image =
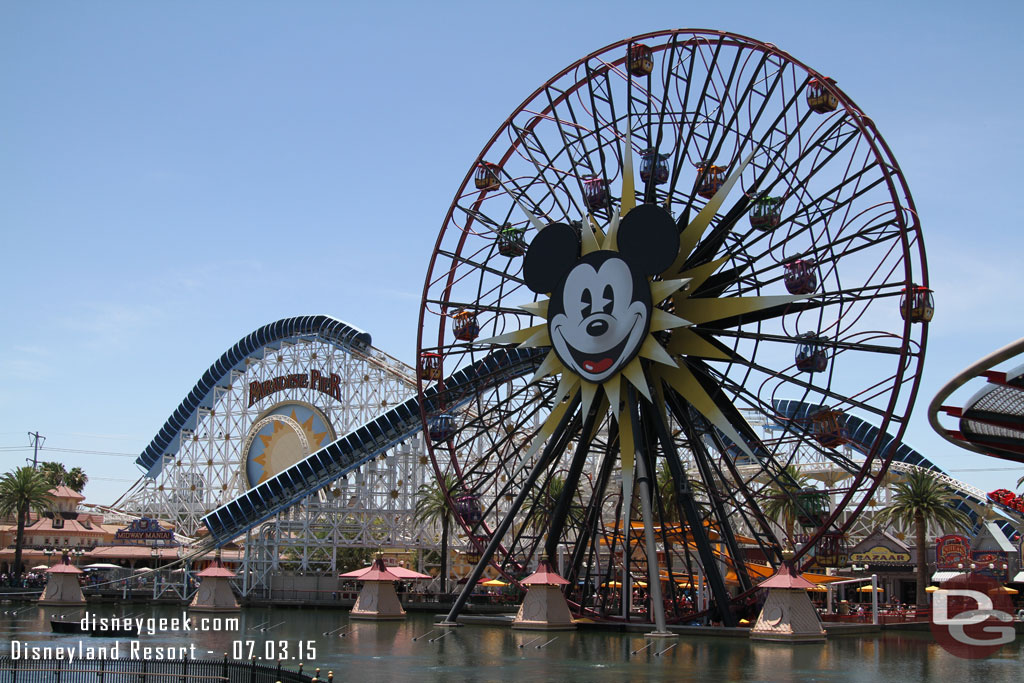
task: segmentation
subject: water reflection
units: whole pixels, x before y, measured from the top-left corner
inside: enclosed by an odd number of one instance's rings
[[[507,627],[468,625],[451,631],[434,626],[434,615],[413,613],[403,622],[349,621],[348,612],[326,609],[245,609],[240,614],[236,630],[162,632],[139,636],[146,646],[196,645],[200,657],[218,657],[244,649],[261,657],[270,650],[289,653],[286,665],[294,668],[304,658],[307,671],[316,667],[359,682],[406,679],[413,675],[419,682],[460,680],[497,681],[697,681],[803,681],[816,678],[834,681],[887,681],[903,683],[932,680],[1018,682],[1024,678],[1024,650],[1019,639],[989,660],[963,661],[945,652],[927,633],[887,632],[883,635],[834,637],[824,644],[790,645],[749,641],[743,638],[681,637],[677,639],[650,641],[639,634],[604,631],[544,632],[514,631]],[[7,605],[0,612],[0,654],[10,654],[12,640],[37,641],[49,645],[75,645],[84,637],[51,633],[50,616],[81,617],[81,611]],[[101,616],[136,614],[143,617],[170,618],[181,616],[181,608],[140,606],[90,605],[89,610]],[[307,653],[300,643],[314,646],[316,657],[300,657]],[[111,642],[111,638],[84,638],[84,644]]]

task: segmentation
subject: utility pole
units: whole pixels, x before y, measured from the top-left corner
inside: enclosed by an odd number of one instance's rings
[[[41,436],[38,432],[32,433],[28,433],[28,434],[34,447],[33,466],[33,470],[38,469],[38,451],[42,443],[45,442],[45,437]]]

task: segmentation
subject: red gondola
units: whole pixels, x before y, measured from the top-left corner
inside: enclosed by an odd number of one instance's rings
[[[816,263],[810,259],[795,259],[784,264],[784,282],[788,293],[803,295],[815,292],[818,284]]]
[[[836,448],[850,441],[845,434],[845,415],[843,411],[824,409],[812,416],[812,436],[823,446],[829,448]]]
[[[639,43],[633,43],[628,50],[627,63],[627,69],[631,75],[640,77],[649,75],[653,70],[654,63],[652,50],[646,45]]]
[[[912,285],[909,289],[902,290],[900,305],[900,311],[902,319],[917,323],[922,322],[926,323],[932,320],[934,313],[934,300],[933,291],[923,286]]]
[[[610,196],[607,183],[602,177],[595,175],[583,177],[584,195],[585,204],[589,210],[597,210],[606,208],[609,204]]]
[[[474,179],[475,187],[479,190],[493,190],[499,187],[498,175],[499,169],[498,165],[488,162],[481,162],[476,168]]]
[[[453,333],[456,339],[464,341],[472,341],[479,335],[480,327],[474,314],[466,310],[459,310],[453,316]]]

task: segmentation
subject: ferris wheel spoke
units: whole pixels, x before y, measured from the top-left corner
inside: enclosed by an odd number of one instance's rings
[[[794,375],[778,379],[787,386],[798,387],[823,399],[832,399],[843,405],[848,405],[880,417],[887,416],[885,409],[877,407],[865,402],[859,401],[849,396],[837,392],[826,386],[818,385],[803,380]],[[747,368],[758,371],[767,377],[773,377],[779,374],[749,359],[738,357],[734,362]],[[712,368],[701,361],[702,365],[709,372],[713,372]]]

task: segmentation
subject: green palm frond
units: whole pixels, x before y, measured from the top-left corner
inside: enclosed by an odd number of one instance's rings
[[[906,475],[905,480],[895,483],[892,487],[892,502],[874,517],[879,524],[895,523],[905,527],[912,528],[918,515],[927,523],[932,523],[944,529],[957,528],[969,530],[972,526],[970,518],[962,511],[952,507],[953,494],[945,484],[926,471],[912,471]]]

